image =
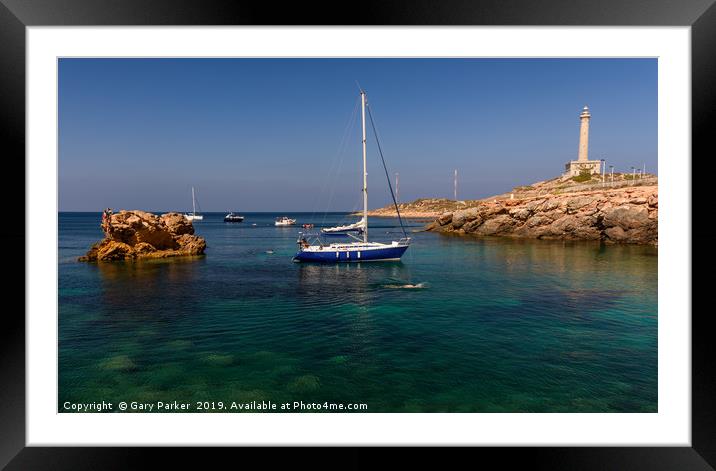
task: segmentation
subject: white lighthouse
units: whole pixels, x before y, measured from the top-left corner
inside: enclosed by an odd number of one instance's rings
[[[580,138],[579,143],[578,162],[588,162],[588,152],[589,130],[589,122],[591,118],[591,115],[589,111],[588,106],[585,105],[581,114],[580,115]]]
[[[580,115],[580,130],[578,154],[577,160],[568,162],[565,166],[565,176],[570,177],[579,175],[582,171],[588,171],[592,174],[600,174],[601,160],[590,161],[588,158],[589,128],[591,116],[588,106],[585,105]]]

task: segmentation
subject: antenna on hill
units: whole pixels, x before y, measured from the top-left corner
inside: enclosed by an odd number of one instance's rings
[[[396,192],[395,190],[396,201],[399,201],[399,174],[397,171],[395,174],[395,178]]]

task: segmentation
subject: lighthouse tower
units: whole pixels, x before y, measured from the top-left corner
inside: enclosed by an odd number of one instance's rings
[[[582,171],[588,171],[592,174],[599,174],[601,169],[601,161],[597,160],[591,162],[588,158],[589,130],[591,115],[588,106],[585,105],[580,115],[580,129],[578,155],[577,160],[568,162],[565,166],[565,177],[570,177],[579,175]]]
[[[585,105],[581,114],[580,115],[580,138],[579,143],[578,162],[588,162],[588,151],[589,129],[589,124],[591,115],[589,111],[588,106]]]

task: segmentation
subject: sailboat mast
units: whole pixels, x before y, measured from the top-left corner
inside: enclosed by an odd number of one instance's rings
[[[191,214],[196,215],[195,195],[195,191],[193,186],[192,189],[192,195],[193,213]]]
[[[364,222],[363,237],[364,242],[368,242],[368,206],[367,183],[367,173],[366,150],[366,132],[365,109],[366,99],[365,92],[361,90],[362,127],[362,141],[363,163],[363,204],[364,208],[363,215]]]

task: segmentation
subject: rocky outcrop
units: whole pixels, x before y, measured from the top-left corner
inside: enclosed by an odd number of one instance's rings
[[[600,240],[613,243],[658,244],[658,186],[637,187],[607,190],[568,193],[529,198],[482,201],[468,208],[444,213],[427,226],[426,230],[448,233],[471,234],[482,236],[503,236],[546,239],[583,240]]]
[[[207,244],[203,238],[195,235],[192,223],[179,213],[167,213],[160,216],[139,210],[127,211],[123,210],[118,213],[111,215],[103,227],[105,231],[105,239],[93,245],[85,256],[80,257],[79,261],[106,261],[153,258],[160,258],[203,254]]]

